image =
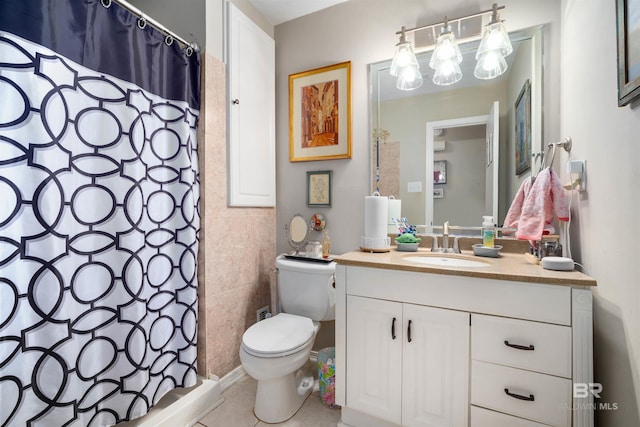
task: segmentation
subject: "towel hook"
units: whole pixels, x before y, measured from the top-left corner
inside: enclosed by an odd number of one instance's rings
[[[551,163],[550,161],[549,167],[553,166],[553,162],[555,157],[556,149],[558,147],[563,147],[566,152],[570,152],[571,150],[572,145],[572,141],[571,137],[566,137],[561,140],[562,141],[556,142],[552,142],[548,144],[548,150],[549,150],[553,149],[551,159]]]

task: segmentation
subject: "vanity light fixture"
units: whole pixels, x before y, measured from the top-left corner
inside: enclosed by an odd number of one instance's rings
[[[396,85],[399,90],[411,90],[419,88],[423,83],[422,77],[418,62],[412,47],[411,42],[406,39],[405,28],[404,25],[401,30],[399,43],[397,44],[390,71],[391,75],[398,78]]]
[[[444,25],[441,30],[441,33],[437,40],[429,65],[432,69],[436,70],[432,80],[434,84],[442,86],[457,83],[462,77],[462,73],[459,65],[462,61],[462,56],[456,39],[448,23],[447,17],[445,17]]]
[[[506,8],[493,3],[492,9],[483,11],[471,15],[449,20],[446,16],[444,21],[424,26],[407,29],[403,26],[396,34],[400,36],[391,65],[390,74],[398,79],[396,85],[400,90],[412,90],[421,86],[423,82],[420,68],[411,43],[407,41],[406,34],[417,31],[442,26],[440,35],[437,39],[435,48],[429,64],[435,71],[432,81],[437,85],[449,85],[458,82],[463,76],[459,65],[463,59],[455,37],[450,26],[450,22],[457,22],[460,26],[460,21],[485,15],[491,14],[491,20],[485,27],[481,42],[476,55],[477,63],[474,72],[475,77],[481,79],[489,79],[497,77],[506,71],[507,64],[504,58],[510,54],[513,50],[508,34],[503,23],[499,18],[498,11]]]
[[[476,56],[477,63],[474,72],[474,76],[479,79],[492,79],[504,73],[507,68],[507,64],[504,58],[514,51],[504,24],[499,18],[497,5],[493,3],[492,15],[490,23],[486,26]]]

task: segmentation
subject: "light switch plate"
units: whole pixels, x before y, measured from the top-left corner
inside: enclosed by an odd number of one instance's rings
[[[422,182],[420,181],[416,181],[418,182],[408,182],[407,189],[408,192],[411,193],[422,192]]]

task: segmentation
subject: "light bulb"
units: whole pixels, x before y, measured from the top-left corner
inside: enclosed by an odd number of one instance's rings
[[[476,55],[476,59],[480,59],[481,56],[490,51],[494,50],[498,50],[502,56],[506,57],[514,51],[509,37],[503,22],[495,22],[485,27],[484,33]]]
[[[430,60],[429,65],[432,69],[437,70],[442,62],[451,60],[459,64],[462,62],[462,55],[454,35],[451,32],[449,26],[443,28],[442,34],[438,37],[435,48]]]
[[[410,65],[403,69],[399,75],[396,83],[396,87],[400,90],[406,91],[413,90],[419,88],[423,83],[423,79],[419,67]]]
[[[455,83],[462,79],[462,73],[459,64],[454,60],[449,60],[441,63],[436,70],[432,79],[433,83],[441,86],[450,85]]]
[[[418,63],[414,52],[412,47],[411,42],[404,41],[397,44],[396,51],[393,58],[392,63],[390,70],[390,74],[393,76],[397,76],[401,74],[401,73],[404,68],[413,66],[417,67]]]
[[[499,76],[507,70],[508,66],[500,50],[491,50],[493,51],[488,51],[479,57],[474,70],[474,76],[479,79],[491,79]]]

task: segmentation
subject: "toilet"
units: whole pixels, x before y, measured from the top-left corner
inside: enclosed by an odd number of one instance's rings
[[[240,359],[245,372],[258,381],[254,412],[257,418],[266,423],[279,423],[291,418],[298,410],[313,389],[314,377],[300,370],[308,361],[315,338],[320,326],[320,321],[333,320],[335,316],[334,280],[335,262],[327,263],[286,259],[284,255],[276,257],[278,295],[282,312],[274,316],[261,321],[248,328],[243,335],[240,351]]]

